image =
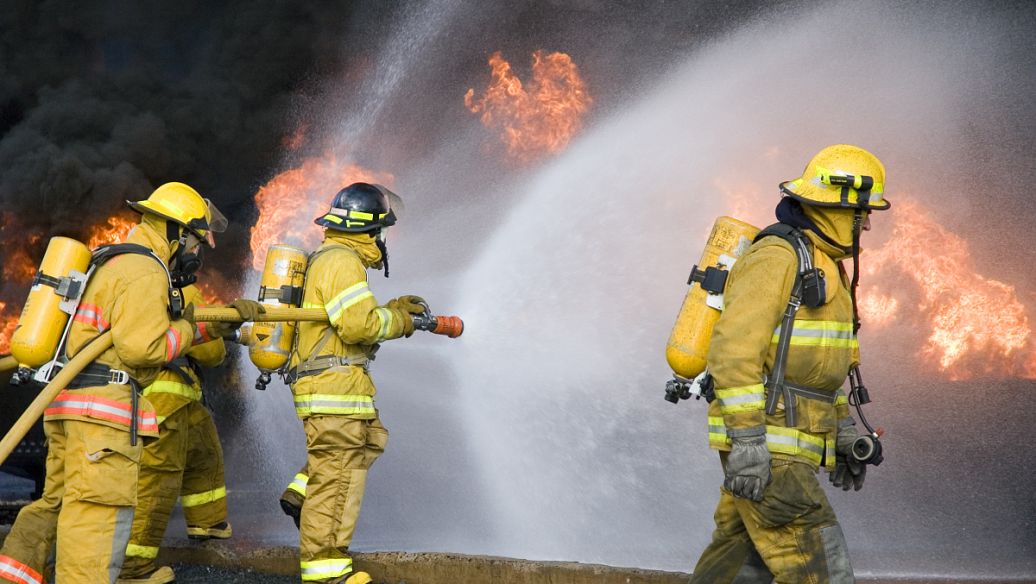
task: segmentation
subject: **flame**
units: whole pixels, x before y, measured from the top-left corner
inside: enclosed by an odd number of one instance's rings
[[[343,187],[356,181],[378,183],[390,186],[394,179],[391,174],[370,171],[348,161],[341,160],[331,151],[322,156],[308,159],[300,167],[287,170],[277,175],[257,192],[255,200],[259,213],[258,220],[251,230],[252,267],[262,271],[267,248],[272,244],[283,243],[299,245],[307,249],[315,248],[321,240],[321,229],[314,225],[311,220],[327,210],[333,194]]]
[[[10,340],[18,323],[18,314],[9,314],[7,310],[7,303],[0,301],[0,355],[6,355],[10,353]]]
[[[28,247],[19,246],[11,248],[13,243],[4,243],[8,250],[4,255],[2,272],[4,281],[10,281],[22,284],[30,282],[35,275],[37,266],[30,256]]]
[[[891,239],[879,249],[865,252],[863,263],[871,273],[893,282],[887,271],[912,278],[920,297],[916,303],[917,312],[928,326],[928,338],[920,353],[935,363],[938,369],[954,380],[963,380],[979,375],[1036,377],[1036,348],[1030,340],[1031,329],[1026,310],[1014,286],[984,276],[978,272],[967,242],[963,238],[938,224],[920,204],[908,201],[898,203],[891,218],[894,223]],[[867,325],[888,326],[899,304],[892,296],[861,290],[861,298],[874,297],[861,307],[861,315],[868,317]]]
[[[137,223],[136,219],[123,215],[116,215],[109,218],[106,223],[94,226],[90,231],[87,243],[87,247],[93,249],[101,245],[121,243],[125,240],[131,230]]]
[[[474,89],[469,89],[464,97],[465,106],[473,113],[478,114],[484,126],[499,133],[501,141],[506,145],[509,156],[523,164],[548,154],[561,151],[581,128],[583,116],[592,102],[576,65],[568,54],[556,52],[545,55],[541,50],[533,54],[532,79],[525,88],[500,52],[493,53],[488,61],[492,71],[492,82],[481,97],[475,100]]]

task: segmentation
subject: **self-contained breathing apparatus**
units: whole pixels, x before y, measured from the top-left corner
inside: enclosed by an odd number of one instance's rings
[[[82,297],[91,278],[97,269],[116,256],[126,254],[144,255],[157,261],[167,275],[170,319],[179,319],[183,312],[184,304],[181,290],[175,286],[166,264],[150,249],[141,245],[125,243],[100,246],[92,251],[79,241],[64,237],[53,237],[49,243],[40,267],[35,276],[11,343],[12,354],[19,363],[18,369],[12,376],[10,383],[16,385],[33,381],[44,385],[50,382],[70,359],[66,354],[66,342],[74,316],[80,309]],[[131,385],[131,415],[130,434],[131,444],[136,445],[138,405],[140,386],[126,371],[111,368],[104,364],[94,363],[85,368],[69,385],[70,389],[110,384]]]
[[[766,413],[773,416],[777,411],[779,399],[784,398],[786,423],[793,428],[796,422],[795,396],[834,403],[834,392],[823,392],[789,383],[784,379],[795,316],[800,306],[819,307],[826,302],[826,274],[813,263],[812,246],[808,239],[798,228],[779,222],[760,231],[747,224],[728,217],[721,217],[716,220],[700,264],[715,263],[702,269],[695,264],[688,279],[689,290],[667,346],[667,359],[674,371],[674,378],[666,383],[665,399],[674,404],[693,397],[711,402],[715,399],[714,382],[704,363],[713,328],[723,308],[722,298],[730,268],[751,244],[769,236],[779,237],[792,246],[799,266],[791,294],[781,322],[773,369],[763,383],[767,390]],[[870,425],[861,408],[871,401],[858,367],[854,366],[848,373],[850,384],[848,401],[855,409],[867,432],[859,437],[852,446],[852,456],[860,463],[879,465],[883,460],[880,432]],[[693,338],[701,354],[693,362],[700,370],[688,369],[686,351],[678,351],[680,336]],[[854,254],[853,305],[854,333],[860,328],[855,299],[855,286],[858,280],[858,256]],[[860,218],[858,211],[854,233],[854,248],[858,250]],[[751,239],[748,245],[725,232],[740,230],[738,237]],[[689,335],[685,330],[690,322],[699,327],[696,334]],[[730,254],[714,253],[713,247],[729,250]]]
[[[315,349],[313,356],[292,370],[288,369],[292,354],[297,351],[297,321],[281,322],[258,322],[239,333],[238,341],[249,346],[249,357],[261,372],[255,383],[256,390],[265,390],[275,373],[280,375],[285,384],[290,385],[299,378],[319,373],[330,367],[355,365],[366,368],[373,357],[360,359],[317,354],[330,339],[335,329],[330,327]],[[258,301],[266,305],[296,308],[302,305],[304,292],[309,270],[319,256],[333,249],[350,249],[346,246],[336,245],[326,247],[308,255],[301,249],[283,244],[270,246],[262,275]],[[433,315],[427,303],[421,302],[425,312],[412,316],[415,329],[455,338],[463,333],[463,321],[457,316]]]

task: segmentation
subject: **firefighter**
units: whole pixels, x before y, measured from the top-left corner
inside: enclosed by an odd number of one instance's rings
[[[836,145],[823,149],[808,164],[802,177],[779,185],[784,196],[777,207],[778,226],[768,227],[731,269],[724,294],[725,309],[715,327],[707,359],[715,384],[715,400],[709,405],[709,446],[718,450],[725,476],[712,540],[695,567],[690,583],[755,582],[854,582],[844,535],[815,473],[822,467],[829,471],[835,485],[847,490],[861,488],[867,468],[850,457],[850,447],[858,435],[842,386],[858,359],[855,287],[857,281],[860,231],[869,229],[869,213],[891,206],[884,196],[885,170],[873,154],[855,146]],[[807,282],[799,277],[800,263],[795,247],[784,237],[767,235],[782,224],[795,228],[822,282]],[[802,303],[794,317],[783,367],[778,367],[781,326],[794,290]],[[854,277],[851,283],[841,261],[854,257]],[[783,368],[783,384],[775,386]]]
[[[187,525],[187,536],[192,539],[229,538],[233,531],[228,521],[222,448],[211,415],[202,401],[202,367],[215,367],[225,359],[226,351],[222,337],[212,337],[211,324],[198,323],[193,345],[185,355],[166,364],[154,382],[142,391],[156,409],[160,436],[144,448],[139,476],[137,503],[131,534],[118,584],[164,584],[176,580],[173,570],[167,566],[157,567],[155,560],[173,508],[179,496]],[[264,310],[258,302],[238,299],[231,304],[248,320],[254,320],[256,314]],[[204,303],[197,286],[190,284],[182,288],[184,302],[197,305]]]
[[[368,365],[380,343],[414,333],[413,315],[423,312],[420,297],[404,296],[379,306],[368,286],[366,269],[383,268],[388,275],[388,256],[385,241],[386,229],[395,223],[399,198],[380,185],[353,183],[336,194],[329,210],[314,221],[326,229],[323,244],[310,258],[303,299],[304,308],[324,307],[330,323],[299,323],[296,353],[292,356],[290,377],[297,415],[302,420],[307,440],[307,460],[305,468],[304,503],[299,510],[301,579],[305,582],[366,584],[372,581],[367,573],[354,571],[348,551],[362,502],[367,471],[384,449],[389,434],[381,422],[374,401],[375,387],[368,373]]]
[[[183,355],[191,347],[196,331],[191,305],[180,312],[170,275],[198,254],[201,244],[214,247],[213,233],[224,231],[227,222],[215,207],[185,183],[164,183],[148,199],[128,204],[144,215],[127,239],[134,249],[116,253],[96,269],[86,287],[68,334],[65,353],[70,358],[106,330],[112,332],[113,346],[80,373],[44,412],[44,425],[48,440],[47,474],[42,498],[22,509],[0,552],[0,578],[23,584],[42,584],[44,565],[56,543],[56,581],[61,582],[115,582],[119,572],[130,533],[137,492],[137,475],[145,440],[158,436],[159,426],[153,405],[137,392],[154,381],[162,366]],[[210,326],[209,333],[230,331],[227,325]]]

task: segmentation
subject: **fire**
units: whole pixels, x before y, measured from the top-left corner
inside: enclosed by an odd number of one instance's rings
[[[36,272],[36,263],[31,259],[28,248],[21,246],[13,247],[14,243],[8,242],[4,244],[9,250],[4,254],[2,271],[4,281],[8,281],[23,284],[30,282],[33,278]]]
[[[258,270],[262,270],[267,248],[273,244],[284,243],[300,245],[306,249],[313,249],[320,243],[321,230],[311,222],[314,218],[326,211],[334,194],[343,187],[357,181],[378,183],[390,186],[394,179],[391,174],[370,171],[348,161],[341,160],[331,151],[322,156],[308,159],[300,167],[287,170],[277,175],[257,192],[255,199],[259,214],[258,220],[251,230],[252,266]]]
[[[1035,348],[1029,338],[1031,333],[1026,310],[1014,286],[983,276],[977,270],[967,243],[963,238],[938,224],[921,205],[907,201],[897,204],[889,219],[895,224],[889,242],[879,249],[865,252],[863,262],[869,273],[889,281],[897,281],[887,271],[912,278],[920,297],[916,303],[917,311],[928,328],[927,342],[921,350],[923,356],[933,359],[940,370],[956,381],[982,375],[1033,377]],[[874,298],[861,305],[861,313],[867,325],[886,326],[897,312],[898,302],[892,296],[861,290],[861,299]]]
[[[91,250],[101,245],[120,243],[123,242],[131,230],[137,223],[134,219],[127,216],[117,215],[109,218],[106,223],[95,226],[90,230],[87,245]]]
[[[515,160],[525,163],[549,153],[556,153],[563,149],[582,126],[582,118],[593,102],[576,66],[568,54],[556,52],[545,55],[542,50],[533,53],[532,78],[526,88],[499,51],[493,54],[488,62],[492,70],[492,82],[483,95],[476,100],[474,89],[469,89],[464,98],[465,105],[472,113],[479,114],[484,126],[499,133],[501,141],[506,145],[508,153]]]
[[[7,312],[7,303],[0,301],[0,355],[6,355],[10,353],[10,340],[18,323],[18,314],[12,314]]]

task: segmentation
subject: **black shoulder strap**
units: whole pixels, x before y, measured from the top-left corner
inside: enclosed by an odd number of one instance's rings
[[[764,229],[757,234],[753,242],[757,242],[768,236],[780,237],[789,243],[795,251],[798,261],[798,269],[788,303],[782,319],[775,356],[774,367],[766,384],[767,388],[766,414],[775,415],[779,397],[783,395],[785,403],[785,415],[787,427],[795,427],[797,420],[794,397],[785,383],[785,378],[790,342],[795,316],[802,303],[815,307],[822,305],[826,299],[826,292],[822,273],[814,267],[811,250],[808,239],[798,228],[782,223],[777,223]]]
[[[168,266],[149,248],[142,245],[130,243],[120,243],[99,246],[92,251],[91,266],[100,266],[118,255],[129,254],[143,255],[151,258],[158,263],[167,277],[169,296],[169,312],[173,319],[179,319],[185,307],[182,292],[173,286]]]

